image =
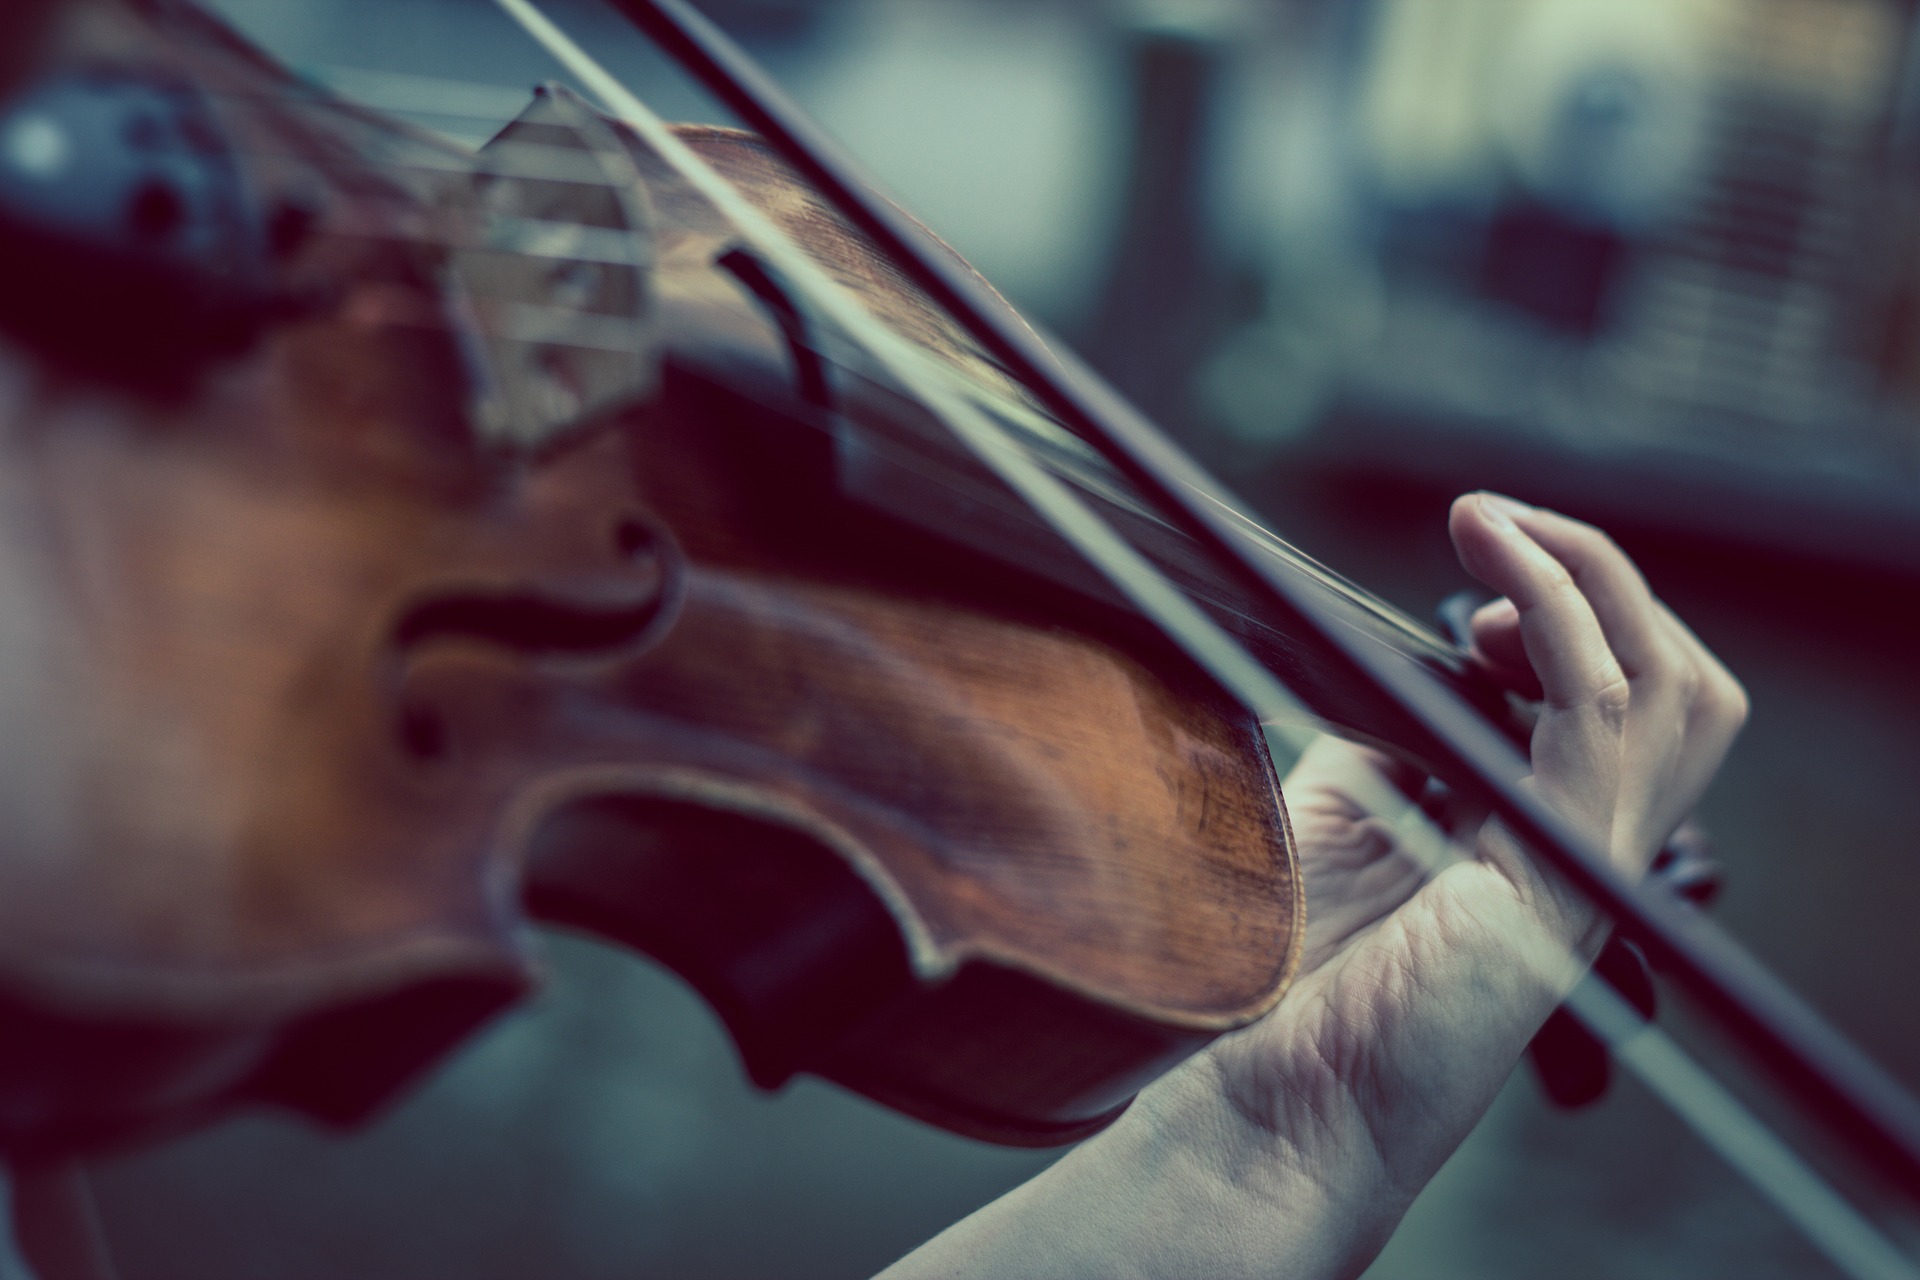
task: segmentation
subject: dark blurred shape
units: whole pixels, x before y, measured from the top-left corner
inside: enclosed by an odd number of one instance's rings
[[[1313,461],[1389,473],[1441,490],[1491,485],[1619,527],[1640,524],[1741,547],[1920,572],[1920,169],[1920,66],[1910,6],[1890,0],[1780,0],[1729,6],[1693,0],[1523,0],[1491,6],[1429,6],[1414,0],[1374,0],[1313,55],[1335,71],[1321,127],[1347,156],[1324,174],[1345,187],[1353,216],[1286,250],[1303,263],[1353,261],[1344,281],[1324,277],[1286,297],[1292,276],[1275,277],[1288,325],[1333,336],[1301,375],[1319,381],[1308,422],[1266,425],[1252,412],[1227,425],[1295,468]],[[1347,299],[1368,299],[1357,323]]]
[[[243,351],[284,304],[274,296],[269,271],[274,249],[291,238],[293,210],[265,218],[251,200],[223,134],[198,91],[150,75],[104,67],[77,73],[60,73],[28,86],[0,113],[0,272],[8,282],[0,297],[0,324],[62,366],[145,386],[179,387],[210,362]]]
[[[1617,230],[1582,221],[1548,206],[1521,201],[1497,214],[1489,228],[1480,286],[1488,298],[1513,306],[1549,328],[1580,338],[1591,338],[1600,326],[1605,301],[1624,255],[1625,242]]]
[[[49,1280],[117,1280],[118,1274],[111,1257],[94,1197],[82,1166],[71,1162],[48,1165],[15,1165],[10,1172],[15,1233],[21,1253],[36,1274]]]
[[[569,863],[564,873],[537,877],[529,890],[534,910],[549,921],[642,948],[686,978],[709,1002],[734,1034],[746,1072],[762,1089],[782,1086],[877,1005],[905,994],[912,978],[908,957],[888,912],[857,873],[816,838],[760,819],[705,810],[687,803],[626,797],[575,806],[545,827],[532,858],[536,864]],[[612,892],[582,894],[581,884],[607,885]]]
[[[1554,1010],[1528,1047],[1535,1078],[1547,1098],[1559,1107],[1571,1109],[1590,1105],[1605,1096],[1612,1075],[1609,1051],[1604,1044],[1563,1008]],[[1616,937],[1602,950],[1593,971],[1629,1002],[1642,1018],[1652,1019],[1656,1006],[1655,991],[1644,955],[1632,944]]]
[[[1151,416],[1174,422],[1184,416],[1186,387],[1196,365],[1220,335],[1225,274],[1206,224],[1204,202],[1209,183],[1209,139],[1226,53],[1217,36],[1202,29],[1141,25],[1121,29],[1127,52],[1129,109],[1125,137],[1128,150],[1124,195],[1116,212],[1118,225],[1102,283],[1098,288],[1084,345],[1093,363]]]

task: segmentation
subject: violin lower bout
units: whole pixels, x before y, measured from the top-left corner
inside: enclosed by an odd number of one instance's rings
[[[897,919],[842,855],[804,830],[685,801],[621,797],[577,803],[544,827],[534,850],[527,894],[534,915],[650,954],[691,984],[727,1024],[754,1084],[774,1090],[802,1071],[826,1078],[904,1113],[968,1136],[1008,1145],[1046,1146],[1086,1137],[1120,1114],[1137,1090],[1209,1042],[1223,1029],[1200,1019],[1120,1007],[1002,961],[975,956],[936,976],[917,973]]]
[[[656,957],[694,985],[727,1023],[753,1080],[770,1088],[805,1070],[938,1125],[987,1140],[1032,1146],[1071,1140],[1101,1127],[1145,1084],[1222,1032],[1255,1020],[1281,996],[1297,961],[1303,906],[1286,813],[1259,727],[1212,696],[1082,630],[985,615],[954,603],[700,565],[697,552],[671,630],[575,698],[522,687],[532,703],[479,696],[490,662],[449,657],[429,682],[477,718],[457,737],[486,738],[480,723],[552,726],[570,745],[536,744],[539,756],[574,755],[530,797],[523,892],[534,918],[583,929]]]

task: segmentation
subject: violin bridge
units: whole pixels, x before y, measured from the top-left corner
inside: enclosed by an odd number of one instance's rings
[[[483,442],[524,448],[539,446],[614,407],[650,397],[657,386],[660,344],[649,277],[653,256],[653,218],[642,181],[616,132],[589,105],[562,86],[544,86],[524,113],[478,152],[472,180],[480,226],[476,241],[451,253],[449,273],[454,314],[461,319],[474,376],[470,416]]]

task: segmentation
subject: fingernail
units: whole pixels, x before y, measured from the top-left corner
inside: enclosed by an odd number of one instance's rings
[[[1488,523],[1497,530],[1503,533],[1517,533],[1519,530],[1510,513],[1514,507],[1508,500],[1484,493],[1479,495],[1481,509]]]
[[[1481,625],[1494,625],[1518,618],[1517,606],[1508,597],[1501,597],[1478,607],[1472,616],[1474,623]]]

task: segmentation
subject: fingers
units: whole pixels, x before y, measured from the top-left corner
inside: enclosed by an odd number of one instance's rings
[[[1575,581],[1572,572],[1516,522],[1509,511],[1485,495],[1470,494],[1454,502],[1449,529],[1464,567],[1483,583],[1513,603],[1527,660],[1539,680],[1543,697],[1552,707],[1569,708],[1614,697],[1613,690],[1625,691],[1626,677],[1594,608]]]
[[[1500,496],[1482,494],[1482,500],[1511,517],[1519,528],[1565,567],[1588,602],[1625,677],[1640,690],[1641,697],[1674,696],[1685,704],[1694,726],[1729,741],[1745,721],[1749,705],[1742,686],[1681,620],[1652,594],[1633,562],[1600,530],[1546,509],[1531,507]],[[1474,642],[1491,665],[1511,679],[1521,667],[1519,614],[1508,601],[1497,601],[1477,612],[1473,621]]]
[[[1474,645],[1492,668],[1518,689],[1519,658],[1537,674],[1545,708],[1531,744],[1537,782],[1596,821],[1596,835],[1611,828],[1618,851],[1633,863],[1657,845],[1698,799],[1746,718],[1746,695],[1732,675],[1652,592],[1632,562],[1601,531],[1561,515],[1479,493],[1456,501],[1449,527],[1466,569],[1509,600],[1484,607],[1471,620]]]
[[[1622,670],[1629,679],[1669,671],[1681,662],[1668,627],[1662,624],[1663,613],[1633,562],[1601,530],[1550,511],[1533,507],[1496,495],[1480,495],[1484,502],[1509,516],[1528,536],[1563,565],[1591,607]]]

